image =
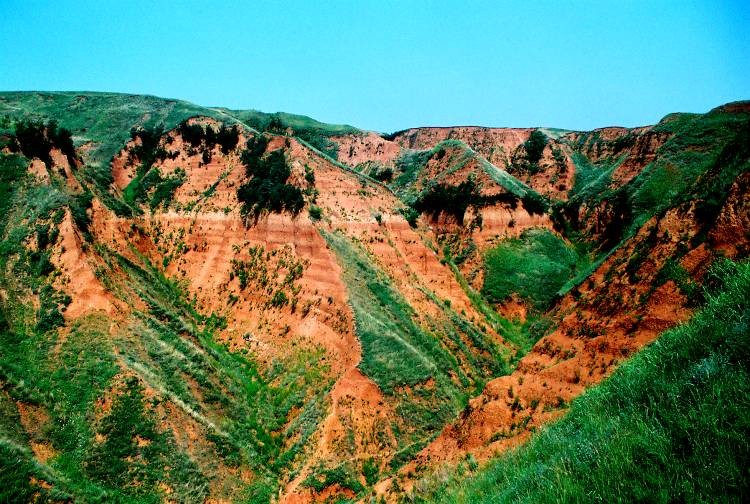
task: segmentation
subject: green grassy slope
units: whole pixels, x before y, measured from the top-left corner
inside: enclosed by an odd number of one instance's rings
[[[537,434],[528,444],[497,459],[467,478],[456,478],[444,484],[424,483],[416,501],[456,503],[538,502],[745,501],[750,494],[750,349],[750,263],[724,261],[715,265],[708,277],[707,304],[690,322],[666,332],[660,339],[624,364],[607,380],[574,401],[566,417]]]
[[[475,160],[478,164],[479,168],[487,174],[491,180],[501,186],[509,193],[520,199],[527,197],[542,198],[535,191],[522,182],[505,171],[491,164],[462,141],[454,139],[441,141],[433,149],[418,151],[405,150],[395,162],[396,171],[393,180],[389,185],[400,198],[407,204],[413,204],[424,190],[415,187],[419,181],[423,185],[430,183],[441,183],[442,179],[461,169],[469,162]],[[421,180],[423,171],[428,162],[433,159],[441,160],[446,168],[433,177],[429,181]]]
[[[750,169],[750,113],[730,113],[719,108],[690,121],[674,124],[675,134],[659,151],[657,160],[646,167],[628,187],[628,200],[632,207],[632,217],[631,230],[639,227],[652,215],[683,202],[696,199],[701,202],[705,211],[718,211],[729,187],[739,173]]]
[[[478,392],[489,377],[507,373],[504,359],[498,347],[478,328],[433,296],[432,301],[443,310],[442,320],[428,320],[426,327],[420,324],[413,309],[393,286],[388,278],[361,246],[340,233],[322,233],[341,264],[351,306],[355,315],[357,335],[362,344],[363,357],[359,368],[376,383],[386,395],[394,400],[403,425],[398,441],[402,449],[391,465],[397,467],[427,443],[452,418],[466,405],[469,395]]]
[[[361,130],[349,125],[343,125],[324,123],[316,120],[307,116],[287,113],[283,112],[272,113],[268,113],[255,110],[234,110],[222,108],[217,108],[214,110],[224,111],[260,131],[266,130],[271,126],[272,120],[277,119],[279,127],[287,128],[291,128],[295,131],[315,130],[327,136],[340,135],[359,132]]]
[[[544,229],[529,229],[518,238],[506,239],[485,253],[483,293],[491,303],[501,303],[514,294],[538,310],[544,311],[555,298],[558,291],[575,273],[587,259],[580,255],[560,237]]]

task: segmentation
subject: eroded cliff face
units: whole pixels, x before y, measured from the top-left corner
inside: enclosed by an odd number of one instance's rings
[[[512,154],[518,146],[527,141],[534,128],[490,128],[466,126],[464,127],[430,127],[409,129],[394,135],[394,141],[403,148],[418,150],[430,149],[441,142],[447,140],[458,140],[464,143],[490,162],[498,166],[505,166],[510,160]]]
[[[380,495],[395,501],[423,474],[471,455],[482,461],[525,440],[536,428],[563,415],[568,403],[665,330],[689,318],[699,301],[699,285],[716,256],[746,257],[749,249],[748,164],[741,128],[724,135],[717,153],[694,141],[670,121],[642,129],[608,128],[585,133],[547,130],[537,158],[530,154],[533,129],[460,127],[411,129],[386,137],[364,132],[329,137],[338,147],[338,163],[289,134],[260,133],[237,122],[237,142],[225,144],[195,138],[195,129],[226,132],[226,125],[214,117],[195,116],[152,137],[134,132],[101,173],[53,148],[47,160],[18,158],[29,178],[23,186],[30,201],[54,202],[47,215],[19,209],[8,223],[7,237],[35,218],[47,231],[26,232],[21,248],[4,267],[0,301],[4,307],[24,296],[40,314],[44,303],[38,277],[9,278],[14,263],[50,256],[43,278],[65,305],[52,347],[61,356],[69,344],[90,333],[105,343],[112,370],[90,408],[93,447],[107,446],[101,426],[138,381],[142,396],[137,404],[152,404],[154,429],[168,436],[207,480],[202,497],[218,501],[236,499],[247,488],[264,488],[272,501],[296,503]],[[495,248],[540,229],[591,260],[543,310],[516,294],[492,305],[482,294],[488,271],[485,257]],[[255,160],[279,153],[288,172],[282,183],[304,194],[302,211],[247,213],[238,192],[252,178],[248,170],[250,146],[262,137],[265,143]],[[63,450],[36,428],[26,427],[37,460],[44,465]],[[26,425],[34,418],[56,418],[45,406],[14,397]],[[664,204],[656,197],[672,173],[691,179]],[[712,111],[734,126],[747,122],[745,106]],[[525,343],[517,338],[538,318],[549,324],[539,339]],[[699,169],[682,169],[690,149],[707,153]],[[460,187],[470,200],[458,205],[441,199]],[[391,177],[374,182],[372,167],[391,169]],[[166,495],[180,490],[166,475],[160,481]],[[156,443],[156,437],[139,439],[136,448]],[[2,156],[17,156],[6,146]]]
[[[209,160],[189,146],[176,131],[166,132],[160,143],[170,154],[152,166],[164,179],[184,171],[184,181],[175,191],[168,207],[145,209],[141,217],[119,217],[97,202],[92,208],[92,229],[95,241],[134,262],[144,259],[162,266],[168,277],[183,284],[199,312],[223,315],[226,325],[215,336],[233,352],[247,353],[268,369],[291,355],[317,351],[328,372],[321,386],[331,383],[326,399],[329,410],[318,426],[294,478],[286,483],[282,500],[292,502],[324,497],[337,489],[319,493],[303,484],[315,469],[372,460],[376,471],[388,471],[388,464],[401,447],[392,428],[407,429],[403,415],[394,410],[403,400],[384,394],[375,383],[358,369],[363,355],[339,261],[320,232],[339,233],[356,242],[410,306],[417,321],[426,326],[446,323],[445,303],[467,320],[481,320],[483,316],[478,313],[448,266],[428,246],[427,229],[410,227],[398,210],[404,206],[391,192],[325,160],[292,138],[271,137],[266,151],[283,150],[291,168],[290,182],[301,185],[307,171],[314,173],[316,196],[315,205],[322,209],[322,220],[314,220],[306,214],[270,214],[250,223],[243,217],[236,193],[246,177],[239,149],[226,154],[214,147]],[[116,155],[112,165],[115,190],[125,191],[137,176],[141,160],[131,154],[137,139]],[[485,336],[501,347],[504,340],[489,327]],[[278,306],[274,301],[277,292],[283,292],[288,301]],[[203,118],[195,123],[217,127],[216,123]],[[252,134],[242,134],[239,144],[243,145]],[[411,394],[407,385],[398,394]],[[298,419],[292,414],[289,424]]]
[[[503,239],[520,236],[529,227],[561,230],[563,221],[610,250],[587,276],[565,295],[546,314],[555,320],[555,329],[538,341],[517,364],[514,373],[490,381],[481,395],[470,400],[467,409],[395,477],[378,483],[376,492],[391,499],[411,487],[415,479],[443,463],[456,464],[470,453],[481,461],[524,440],[541,425],[564,414],[567,404],[586,388],[601,381],[621,362],[670,328],[689,318],[700,297],[699,286],[709,265],[718,257],[742,258],[747,256],[747,160],[742,147],[743,118],[729,146],[720,149],[712,167],[693,182],[702,187],[673,207],[663,204],[660,212],[643,223],[629,236],[626,228],[637,220],[638,204],[660,205],[642,195],[664,173],[695,178],[688,168],[671,169],[669,163],[690,163],[678,153],[688,149],[707,151],[713,147],[684,145],[681,137],[665,147],[675,135],[671,122],[688,119],[667,117],[657,128],[605,128],[586,133],[572,132],[547,141],[534,174],[514,171],[513,154],[523,153],[530,131],[506,130],[495,132],[480,128],[426,128],[397,133],[394,140],[408,149],[444,151],[444,155],[431,155],[413,185],[419,190],[434,179],[456,186],[472,175],[486,197],[508,192],[482,170],[481,158],[503,167],[530,188],[558,203],[560,215],[535,215],[518,206],[502,203],[471,208],[461,217],[439,212],[423,216],[439,243],[446,243],[457,250],[474,248],[457,269],[478,292],[483,282],[482,253]],[[701,192],[723,168],[737,176],[724,195],[703,196]],[[529,307],[513,299],[495,307],[505,317],[524,319]],[[448,139],[460,140],[481,156],[464,158],[456,144],[439,144]],[[711,113],[730,112],[722,107]],[[743,114],[736,106],[731,112]],[[715,208],[716,197],[723,202]],[[497,154],[510,152],[504,159]]]

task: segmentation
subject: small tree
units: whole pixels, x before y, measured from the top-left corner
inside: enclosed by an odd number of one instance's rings
[[[537,129],[532,132],[528,140],[524,144],[528,162],[533,165],[536,165],[542,157],[543,151],[547,143],[547,138],[545,134]]]

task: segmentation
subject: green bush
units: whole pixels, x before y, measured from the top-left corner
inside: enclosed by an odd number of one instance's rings
[[[322,217],[322,209],[319,207],[315,205],[311,205],[308,211],[311,219],[317,221],[321,219]]]
[[[242,206],[241,211],[246,218],[257,219],[263,212],[272,212],[279,213],[287,211],[295,215],[299,213],[304,205],[304,200],[302,190],[296,186],[286,183],[292,171],[287,163],[283,150],[279,149],[264,155],[267,140],[263,136],[249,139],[248,147],[243,153],[241,158],[246,167],[246,173],[250,180],[240,186],[237,192],[237,196]]]
[[[91,218],[88,213],[92,206],[93,200],[93,195],[89,190],[85,189],[83,192],[77,195],[71,200],[70,205],[71,215],[76,225],[83,235],[87,240],[91,238],[89,231],[89,227],[91,223]]]
[[[536,214],[543,215],[549,209],[549,202],[542,196],[536,192],[532,191],[527,191],[521,199],[524,209],[532,215]]]
[[[417,222],[420,214],[417,210],[411,207],[403,207],[398,209],[399,211],[408,223],[410,227],[414,228],[417,226]]]
[[[42,333],[64,325],[65,321],[60,310],[60,306],[67,306],[70,302],[70,298],[60,294],[49,285],[45,285],[41,290],[39,295],[40,305],[37,311],[37,316],[36,331]]]
[[[158,160],[162,160],[166,158],[166,151],[158,146],[164,131],[164,125],[159,125],[154,127],[148,127],[132,128],[130,134],[133,141],[140,139],[140,142],[136,142],[132,147],[129,153],[130,160],[138,159],[143,170],[146,171]]]
[[[388,167],[383,168],[383,169],[375,171],[372,175],[373,178],[379,181],[384,182],[390,182],[392,179],[394,174],[392,168]]]
[[[6,223],[11,210],[13,208],[14,196],[19,190],[20,183],[26,176],[26,165],[23,158],[17,155],[7,155],[0,153],[0,236],[3,236]]]
[[[159,177],[159,181],[155,186],[155,188],[149,203],[152,210],[161,206],[167,207],[172,200],[176,191],[185,181],[187,177],[185,171],[179,167],[173,174],[165,178]]]
[[[90,477],[112,488],[130,489],[136,495],[153,491],[154,484],[162,478],[167,447],[164,435],[158,432],[154,420],[147,414],[143,404],[142,388],[137,379],[132,378],[127,381],[125,392],[116,398],[109,414],[103,419],[100,432],[104,439],[102,443],[93,442],[91,453],[85,464],[86,471]]]
[[[333,485],[338,485],[342,488],[351,490],[356,494],[364,490],[364,488],[354,475],[353,467],[346,463],[340,465],[332,468],[319,467],[303,481],[303,486],[311,488],[319,492]]]
[[[529,138],[524,144],[525,149],[528,162],[533,165],[536,165],[542,157],[543,151],[547,143],[547,136],[541,131],[537,129],[531,133]]]
[[[152,211],[161,206],[168,206],[172,199],[176,190],[184,183],[187,177],[185,171],[180,168],[176,169],[174,173],[166,177],[162,176],[158,168],[150,168],[145,174],[140,167],[135,177],[126,187],[123,192],[124,200],[131,205],[148,202]]]
[[[219,145],[222,152],[225,155],[235,149],[239,141],[239,129],[236,124],[229,128],[223,122],[216,131],[211,125],[203,126],[195,122],[191,123],[186,120],[179,124],[177,130],[184,141],[190,144],[192,148],[196,149],[200,148],[204,156],[210,156],[210,151],[214,146]]]

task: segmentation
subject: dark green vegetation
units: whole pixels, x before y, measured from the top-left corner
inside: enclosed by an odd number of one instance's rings
[[[210,125],[205,126],[198,123],[190,123],[184,120],[177,129],[183,140],[189,143],[193,149],[201,149],[204,155],[204,159],[208,155],[210,161],[210,152],[217,144],[225,155],[234,150],[239,141],[239,127],[235,124],[230,128],[222,123],[217,130]]]
[[[425,290],[425,294],[442,309],[444,315],[439,319],[425,317],[420,321],[417,315],[372,258],[358,244],[339,234],[322,232],[341,264],[356,322],[357,335],[363,346],[362,362],[359,366],[363,373],[371,378],[394,403],[402,424],[394,427],[401,450],[390,464],[396,468],[405,462],[442,428],[445,422],[464,407],[469,395],[478,392],[489,377],[507,373],[505,359],[488,335]]]
[[[473,177],[456,185],[446,185],[438,184],[432,185],[422,193],[413,206],[417,211],[434,215],[441,213],[452,215],[461,222],[466,211],[470,205],[480,205],[483,201]]]
[[[246,168],[246,174],[249,180],[238,188],[237,196],[242,206],[242,213],[246,218],[255,220],[265,212],[274,212],[279,213],[285,211],[295,215],[301,211],[305,203],[302,190],[294,185],[287,183],[292,171],[286,161],[284,149],[279,149],[266,153],[266,149],[268,141],[264,136],[259,135],[248,140],[247,148],[242,154],[241,159]],[[314,183],[314,177],[308,181]]]
[[[303,482],[303,486],[308,487],[320,492],[333,485],[339,485],[341,488],[350,490],[357,494],[363,491],[364,487],[355,476],[356,470],[350,463],[343,463],[335,467],[329,468],[322,466],[317,467]]]
[[[57,125],[54,119],[45,124],[40,121],[18,121],[15,125],[15,142],[10,147],[17,147],[26,158],[31,159],[36,157],[48,164],[51,164],[50,150],[57,147],[68,159],[72,166],[76,157],[70,131]]]
[[[543,132],[539,130],[534,130],[530,135],[529,139],[523,144],[526,151],[526,156],[529,163],[536,165],[542,157],[542,154],[547,142],[547,139]]]
[[[532,131],[529,137],[512,155],[510,164],[508,167],[508,171],[513,174],[524,175],[532,175],[536,173],[540,170],[539,163],[542,157],[543,151],[547,144],[548,140],[545,134],[541,130],[537,129]]]
[[[575,275],[576,271],[583,260],[574,249],[558,236],[546,230],[540,229],[533,229],[524,232],[520,238],[507,239],[485,253],[485,274],[482,292],[491,303],[501,303],[507,300],[514,294],[538,310],[545,311],[555,299],[560,288]]]
[[[706,306],[688,323],[665,333],[659,340],[624,364],[607,380],[572,403],[569,413],[559,422],[545,429],[526,445],[490,464],[466,480],[457,479],[417,499],[429,502],[551,502],[716,501],[746,501],[750,491],[747,469],[750,465],[750,421],[747,415],[750,389],[750,264],[724,261],[715,265],[709,275]]]
[[[19,181],[24,180],[26,173],[26,161],[22,156],[14,155],[9,155],[5,156],[0,156],[0,217],[0,235],[2,235],[4,231],[7,220],[7,215],[11,212],[13,200],[13,196],[18,190]]]

